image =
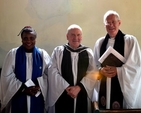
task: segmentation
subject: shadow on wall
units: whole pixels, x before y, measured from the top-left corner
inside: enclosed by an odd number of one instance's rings
[[[1,74],[1,69],[3,68],[0,68],[0,76]],[[0,101],[0,109],[1,107],[1,99]],[[0,110],[0,112],[1,112],[1,111]]]
[[[0,47],[0,68],[2,67],[4,59],[8,51],[7,51]],[[2,70],[0,70],[0,71],[1,71]]]

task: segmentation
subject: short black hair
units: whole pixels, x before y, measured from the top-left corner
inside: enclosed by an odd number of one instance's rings
[[[25,26],[20,32],[18,35],[19,36],[20,34],[22,38],[23,34],[23,33],[27,33],[34,32],[35,36],[37,36],[37,34],[35,30],[30,26]]]

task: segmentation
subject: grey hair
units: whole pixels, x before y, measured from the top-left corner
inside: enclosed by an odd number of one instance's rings
[[[71,29],[75,29],[76,28],[80,30],[82,33],[82,29],[79,25],[75,24],[70,25],[67,29],[67,33],[65,34],[69,34],[68,33]]]
[[[103,20],[104,24],[106,24],[106,20],[109,15],[113,15],[117,16],[117,19],[120,20],[120,16],[119,15],[116,11],[112,10],[107,11],[104,15]]]

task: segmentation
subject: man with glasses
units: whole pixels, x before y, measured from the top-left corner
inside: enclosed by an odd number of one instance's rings
[[[97,90],[99,93],[99,98],[98,100],[100,109],[113,109],[132,108],[141,108],[141,98],[139,98],[139,96],[141,92],[141,68],[140,70],[141,62],[141,54],[139,45],[137,40],[134,36],[126,34],[123,33],[119,28],[120,24],[121,26],[121,21],[119,15],[116,11],[110,10],[105,13],[104,18],[104,24],[107,32],[106,36],[103,37],[97,40],[94,47],[94,63],[96,68],[94,69],[97,71],[99,70],[100,75],[101,75],[99,87]],[[107,49],[109,46],[113,47],[116,51],[120,53],[126,60],[126,61],[123,65],[119,67],[108,65],[104,66],[104,67],[100,64],[98,60],[103,54]]]

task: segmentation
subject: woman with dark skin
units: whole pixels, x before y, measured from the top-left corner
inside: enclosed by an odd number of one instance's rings
[[[46,106],[47,86],[48,88],[47,81],[47,73],[50,60],[50,57],[46,51],[35,46],[36,42],[36,39],[37,35],[35,31],[32,27],[28,26],[27,26],[23,28],[19,34],[20,35],[21,34],[22,45],[19,47],[11,49],[6,56],[2,69],[1,78],[1,98],[2,108],[3,112],[10,113],[46,113],[47,109]],[[33,82],[33,85],[29,85],[32,84],[29,82]]]

